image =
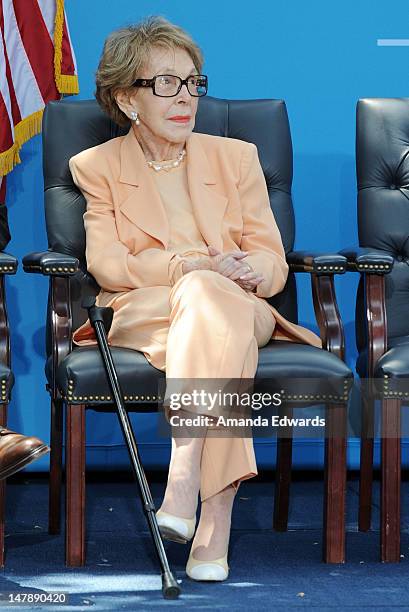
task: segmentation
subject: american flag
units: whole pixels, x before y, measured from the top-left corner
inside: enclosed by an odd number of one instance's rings
[[[43,109],[46,103],[52,100],[61,98],[63,94],[79,93],[75,57],[70,38],[64,7],[64,0],[0,0],[0,189],[0,203],[4,201],[5,181],[4,176],[10,172],[16,164],[20,162],[19,149],[30,138],[40,132]]]

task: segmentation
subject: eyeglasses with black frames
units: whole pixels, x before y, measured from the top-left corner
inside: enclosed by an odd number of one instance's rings
[[[201,97],[207,95],[208,81],[208,77],[205,75],[191,75],[184,79],[174,75],[157,75],[150,79],[138,79],[131,85],[137,87],[148,87],[152,88],[153,94],[162,97],[172,97],[177,95],[180,91],[183,85],[186,85],[189,94],[194,97]]]

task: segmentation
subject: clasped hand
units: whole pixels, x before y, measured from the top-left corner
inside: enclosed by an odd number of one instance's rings
[[[204,257],[189,261],[185,261],[183,265],[183,272],[186,273],[193,270],[204,269],[209,269],[229,278],[235,282],[242,288],[247,291],[253,291],[264,279],[263,275],[254,271],[252,267],[243,260],[248,254],[246,251],[236,250],[224,253],[211,246],[208,246],[209,258]]]

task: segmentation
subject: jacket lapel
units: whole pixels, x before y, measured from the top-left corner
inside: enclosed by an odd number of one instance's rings
[[[151,175],[151,170],[147,167],[145,156],[131,128],[122,142],[120,152],[120,182],[132,186],[131,194],[120,204],[121,212],[126,215],[129,220],[145,232],[161,242],[167,248],[169,241],[169,228],[168,219],[159,193]]]
[[[193,132],[186,142],[188,184],[194,213],[198,227],[206,243],[222,251],[223,250],[222,231],[222,223],[228,200],[229,199],[216,191],[217,185],[217,180],[201,142],[201,135]]]
[[[161,242],[167,249],[169,242],[169,227],[167,215],[158,191],[151,175],[151,171],[147,166],[144,154],[131,128],[121,144],[120,157],[120,182],[132,186],[132,190],[129,196],[120,205],[121,212],[125,214],[131,222],[147,233]],[[194,214],[199,230],[207,244],[215,247],[219,250],[223,250],[222,231],[222,223],[228,199],[216,191],[217,181],[205,151],[200,141],[202,135],[193,133],[188,139],[186,145],[187,154],[186,159],[189,190]]]

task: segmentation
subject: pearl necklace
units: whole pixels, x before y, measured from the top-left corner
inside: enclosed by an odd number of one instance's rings
[[[186,154],[186,150],[184,148],[178,155],[178,157],[174,160],[169,160],[164,162],[146,161],[148,166],[156,171],[160,171],[162,170],[169,171],[173,168],[178,167],[181,163]]]

